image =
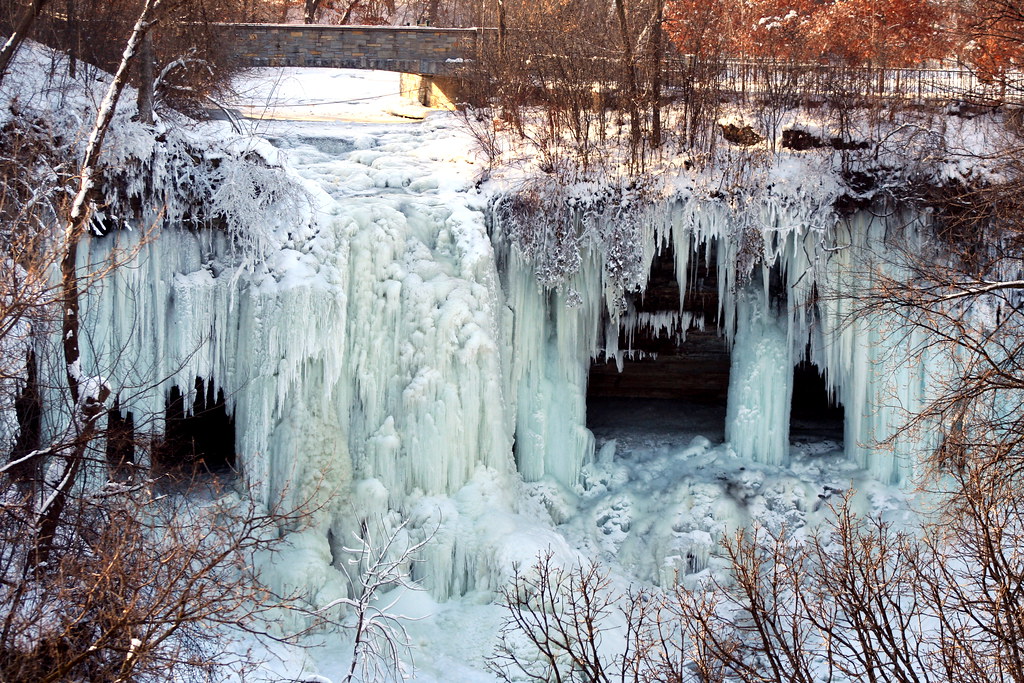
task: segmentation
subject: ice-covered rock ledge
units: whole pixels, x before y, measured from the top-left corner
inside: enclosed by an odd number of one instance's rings
[[[731,366],[725,437],[740,456],[782,465],[788,457],[793,367],[806,359],[826,377],[828,393],[844,407],[844,447],[849,457],[884,482],[908,482],[922,453],[935,444],[926,429],[902,429],[925,404],[952,365],[914,332],[893,320],[861,313],[862,298],[881,277],[900,279],[906,254],[943,257],[925,205],[931,189],[999,182],[999,170],[979,153],[999,133],[999,119],[968,119],[936,113],[888,123],[857,115],[840,145],[806,146],[784,143],[796,135],[834,136],[826,124],[791,111],[779,124],[783,146],[721,143],[712,160],[695,166],[684,156],[653,159],[646,175],[630,175],[617,166],[578,168],[568,157],[563,167],[551,168],[530,159],[525,141],[496,144],[500,162],[488,177],[493,196],[491,229],[508,304],[513,312],[512,394],[516,401],[516,462],[527,481],[552,477],[566,486],[577,482],[581,467],[592,460],[594,444],[586,425],[586,392],[590,360],[608,358],[620,367],[638,352],[630,343],[637,331],[680,339],[712,320],[728,344]],[[640,313],[633,304],[644,297],[654,262],[672,259],[679,292],[679,309]],[[698,268],[716,274],[717,310],[687,310],[685,301]],[[749,112],[736,111],[731,116],[742,123]]]

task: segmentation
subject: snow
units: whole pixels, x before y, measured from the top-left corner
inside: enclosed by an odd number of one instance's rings
[[[165,217],[166,227],[92,237],[80,250],[80,269],[115,260],[124,264],[89,288],[82,302],[82,327],[92,332],[82,357],[83,376],[101,378],[118,392],[121,409],[161,419],[170,387],[180,387],[189,403],[197,376],[224,391],[235,422],[239,465],[250,489],[263,503],[317,502],[307,529],[287,532],[288,550],[259,559],[263,577],[284,594],[298,591],[312,610],[354,597],[343,559],[353,534],[371,524],[426,544],[410,574],[427,592],[395,593],[396,609],[422,620],[408,624],[420,681],[493,680],[484,669],[503,615],[492,601],[515,565],[529,565],[544,551],[566,566],[593,557],[607,562],[617,585],[691,583],[715,569],[719,537],[755,522],[768,528],[813,529],[833,496],[856,489],[858,505],[909,525],[904,484],[927,437],[896,430],[926,400],[937,364],[902,360],[922,341],[894,334],[886,319],[849,319],[848,303],[819,293],[866,286],[862,275],[887,265],[862,261],[851,245],[882,246],[889,227],[924,222],[923,216],[836,218],[831,209],[839,184],[811,155],[791,155],[759,169],[749,191],[721,197],[722,178],[679,174],[656,200],[644,203],[626,191],[599,207],[591,185],[579,184],[568,195],[582,238],[573,240],[490,206],[493,195],[516,185],[514,175],[484,183],[471,136],[454,113],[431,113],[417,124],[387,113],[401,108],[397,75],[322,69],[264,69],[247,76],[231,106],[248,117],[235,125],[270,142],[238,134],[225,124],[209,123],[152,151],[127,117],[120,121],[111,159],[154,158],[151,175],[186,198],[205,197],[203,206],[225,229],[181,229],[184,211]],[[644,285],[655,253],[669,243],[674,247],[680,292],[686,292],[689,259],[713,260],[719,271],[720,329],[732,346],[732,376],[722,444],[710,426],[694,424],[648,444],[651,425],[640,424],[600,441],[587,426],[587,375],[592,358],[624,359],[632,350],[618,348],[618,330],[654,329],[679,338],[705,321],[685,311],[653,317],[622,307],[623,294]],[[847,413],[844,442],[789,443],[792,369],[808,345]],[[305,638],[309,649],[269,651],[266,676],[338,681],[346,674],[352,647],[351,628],[324,626]],[[275,628],[287,636],[311,625],[297,613],[283,613]],[[199,171],[189,177],[178,159],[197,146],[205,155]],[[781,301],[770,285],[770,267],[778,264],[787,294]],[[870,446],[892,435],[891,452]]]
[[[339,120],[381,123],[396,123],[423,118],[429,110],[413,103],[401,92],[398,73],[390,72],[312,68],[294,68],[286,69],[263,68],[252,70],[251,76],[236,84],[235,94],[224,104],[252,120],[321,121],[330,122]]]

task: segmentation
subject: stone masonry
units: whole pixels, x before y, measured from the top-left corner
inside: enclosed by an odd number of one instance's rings
[[[229,24],[224,26],[225,36],[236,45],[234,53],[244,65],[255,67],[318,67],[376,69],[423,75],[443,75],[452,73],[462,62],[471,60],[477,48],[480,29],[441,29],[425,27]]]

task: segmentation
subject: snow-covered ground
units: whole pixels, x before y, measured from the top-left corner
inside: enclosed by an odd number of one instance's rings
[[[425,550],[427,572],[460,562],[477,576],[460,581],[470,592],[438,601],[426,591],[401,595],[392,611],[417,619],[407,622],[416,666],[406,673],[413,681],[438,682],[495,680],[485,668],[503,618],[503,609],[493,603],[500,579],[516,561],[528,564],[540,553],[551,549],[560,563],[598,559],[609,567],[616,585],[669,585],[679,576],[690,582],[716,566],[714,551],[719,535],[756,522],[769,528],[814,526],[836,494],[856,488],[856,506],[900,523],[909,521],[904,493],[876,481],[844,457],[842,445],[824,437],[793,444],[783,465],[760,464],[738,456],[730,444],[721,442],[723,425],[706,421],[706,414],[684,415],[673,421],[646,422],[643,416],[628,417],[599,432],[596,461],[584,465],[579,483],[570,487],[549,477],[526,484],[514,473],[511,450],[482,456],[463,484],[449,475],[450,491],[389,492],[411,518],[437,520],[437,550]],[[473,293],[462,305],[501,306],[486,289],[487,272],[466,270],[479,259],[494,259],[481,221],[487,198],[476,188],[484,173],[472,140],[455,113],[432,112],[421,123],[399,118],[389,112],[406,111],[398,96],[398,74],[318,69],[257,70],[238,86],[241,97],[229,105],[249,117],[243,124],[281,149],[289,165],[315,188],[323,232],[352,212],[368,212],[381,225],[395,209],[409,219],[394,242],[366,245],[394,251],[394,263],[381,263],[402,286],[436,287],[440,271],[446,271],[444,290],[423,295],[425,304],[449,315],[477,315],[450,302]],[[339,681],[348,673],[352,643],[349,632],[329,629],[305,640],[306,648],[274,648],[264,667],[269,679]],[[367,313],[376,326],[347,333],[368,335],[367,344],[408,346],[407,355],[430,342],[425,328],[391,327]],[[415,425],[398,425],[409,416],[390,415],[372,438],[382,458],[399,455],[390,443],[409,436]],[[491,309],[474,332],[485,347],[506,339],[500,329],[487,329],[504,315]],[[274,565],[281,576],[304,573],[309,548]],[[294,269],[280,264],[281,278],[302,287],[304,258],[296,255]],[[424,382],[457,381],[457,377],[430,378],[432,360],[421,360]],[[359,240],[362,218],[333,239]],[[316,254],[318,240],[326,246],[334,242],[314,236],[296,251]],[[362,303],[372,308],[389,306],[387,288],[377,290],[381,300]],[[348,268],[379,267],[357,261],[355,252]],[[477,400],[497,404],[501,397],[480,395]],[[449,585],[433,594],[459,593]],[[415,380],[399,390],[417,392]],[[441,401],[466,400],[443,393]]]
[[[249,119],[260,120],[384,123],[408,122],[423,119],[430,110],[412,102],[412,98],[403,96],[397,73],[393,72],[312,68],[292,68],[286,69],[265,68],[251,70],[249,78],[237,80],[234,86],[235,95],[225,103]]]

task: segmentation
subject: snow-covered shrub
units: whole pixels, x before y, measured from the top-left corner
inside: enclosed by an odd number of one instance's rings
[[[161,139],[149,146],[127,146],[112,150],[104,174],[104,187],[113,211],[120,211],[124,225],[141,224],[144,229],[158,219],[165,227],[218,228],[227,230],[241,255],[248,261],[264,258],[278,242],[275,232],[286,231],[312,219],[311,198],[299,180],[277,162],[277,153],[264,142],[252,139],[220,140],[192,134],[187,128],[167,128]]]
[[[584,182],[567,185],[556,179],[541,179],[514,192],[499,195],[493,206],[493,215],[504,237],[526,262],[533,264],[539,284],[547,288],[560,287],[577,273],[588,254],[594,253],[603,265],[606,283],[621,292],[633,291],[644,286],[646,279],[646,235],[644,222],[650,205],[643,180],[611,182],[607,184]]]
[[[228,230],[240,256],[249,264],[265,256],[286,232],[312,220],[312,201],[301,180],[282,164],[277,151],[265,141],[235,133],[223,124],[201,124],[171,111],[153,127],[138,121],[133,103],[123,102],[115,112],[99,162],[99,182],[93,192],[93,232],[102,233],[117,229],[188,228],[219,227]],[[53,201],[67,198],[68,187],[84,151],[89,127],[95,116],[95,107],[108,77],[103,74],[59,84],[38,77],[48,71],[49,52],[36,44],[23,49],[0,93],[0,121],[6,121],[0,133],[0,155],[7,140],[24,140],[33,147],[30,155],[22,154],[22,172],[14,187],[31,187],[33,195]]]
[[[0,608],[5,623],[0,631],[0,679],[7,681],[130,681],[207,680],[225,668],[243,675],[249,664],[223,652],[220,625],[254,629],[254,620],[281,601],[247,571],[253,555],[282,543],[273,531],[277,524],[300,521],[301,512],[269,511],[224,491],[158,491],[153,482],[112,482],[93,492],[80,491],[65,507],[65,522],[57,529],[52,549],[45,561],[38,561],[39,544],[30,489],[4,473],[0,478]]]

